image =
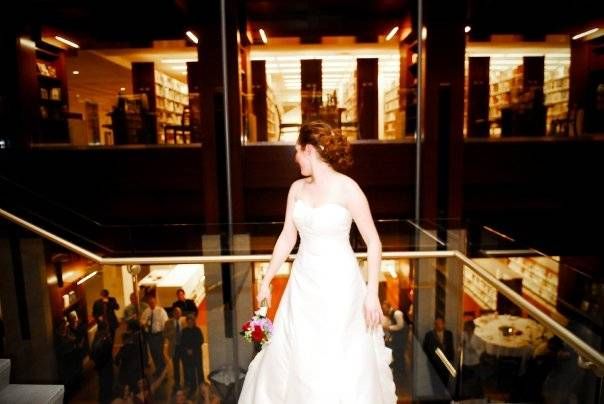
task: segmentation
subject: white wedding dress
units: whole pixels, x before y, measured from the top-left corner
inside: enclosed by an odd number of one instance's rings
[[[302,240],[286,287],[274,319],[274,331],[271,339],[250,363],[238,404],[395,404],[397,400],[390,364],[392,358],[391,350],[384,345],[382,327],[366,330],[363,304],[367,289],[349,241],[349,235],[352,218],[350,212],[342,205],[331,203],[313,208],[301,200],[296,200],[292,216]]]

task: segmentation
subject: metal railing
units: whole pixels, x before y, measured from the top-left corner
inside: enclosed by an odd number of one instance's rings
[[[533,317],[547,329],[559,337],[579,354],[581,367],[593,370],[599,377],[604,376],[604,355],[592,347],[547,315],[508,286],[492,275],[485,269],[461,252],[456,250],[415,251],[383,252],[382,258],[394,259],[398,258],[415,259],[448,258],[456,258],[480,276],[497,290],[529,315]],[[205,255],[191,256],[153,257],[102,257],[39,227],[0,208],[0,216],[28,230],[65,248],[92,260],[102,265],[122,265],[204,263],[239,263],[263,261],[271,260],[271,254]],[[354,253],[359,258],[366,258],[368,253]],[[290,254],[288,260],[295,260],[295,254]]]

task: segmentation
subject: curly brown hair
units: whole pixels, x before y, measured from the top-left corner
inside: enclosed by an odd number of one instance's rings
[[[314,146],[321,158],[337,171],[343,171],[349,168],[352,164],[351,148],[346,136],[343,135],[339,129],[334,129],[328,124],[322,121],[317,120],[302,125],[297,142],[303,148],[310,144]]]

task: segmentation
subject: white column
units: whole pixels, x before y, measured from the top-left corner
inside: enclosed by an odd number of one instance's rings
[[[231,339],[227,339],[225,332],[222,287],[221,264],[215,263],[213,264],[204,264],[206,295],[207,319],[208,328],[207,333],[204,337],[208,344],[209,354],[209,367],[210,371],[228,364],[232,363],[232,346]],[[220,235],[202,235],[202,249],[203,255],[217,255],[221,248]]]
[[[425,397],[432,397],[433,395],[430,377],[430,367],[426,356],[422,348],[423,340],[426,333],[433,328],[435,308],[436,266],[436,260],[432,258],[415,260],[411,265],[415,265],[414,278],[413,315],[414,326],[412,376],[413,378],[413,396],[415,399]],[[422,250],[431,251],[436,250],[436,241],[422,232],[418,232],[418,245],[422,246]]]
[[[235,277],[234,275],[235,283],[233,286],[236,297],[236,307],[235,314],[236,326],[242,324],[250,318],[253,312],[253,278],[252,263],[234,263]],[[240,336],[236,334],[235,338],[238,338],[238,359],[240,367],[246,369],[253,355],[253,345],[247,342]],[[251,250],[251,239],[249,234],[236,234],[233,241],[234,251],[235,254],[250,254]],[[234,331],[238,334],[239,327]]]

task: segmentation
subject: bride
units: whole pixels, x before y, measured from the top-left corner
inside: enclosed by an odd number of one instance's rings
[[[396,404],[395,387],[389,365],[392,359],[391,352],[384,344],[381,322],[383,316],[378,296],[378,271],[380,266],[381,244],[366,197],[356,182],[339,171],[351,164],[350,147],[345,137],[325,123],[316,121],[302,126],[296,146],[295,159],[304,178],[293,182],[288,194],[284,226],[276,244],[266,275],[256,296],[259,302],[271,301],[270,282],[295,245],[299,232],[301,241],[287,285],[275,316],[272,338],[250,362],[238,404]],[[355,222],[368,248],[368,283],[364,282],[349,240],[351,221]]]

